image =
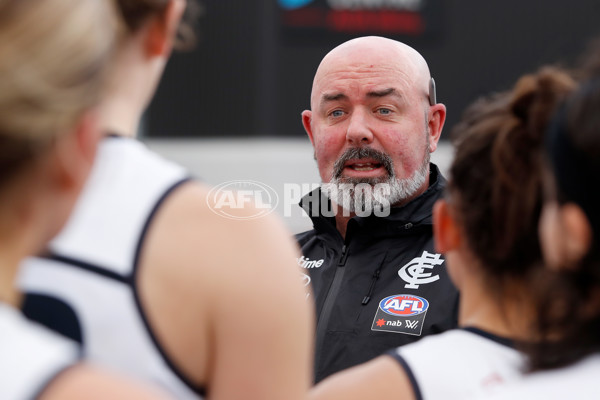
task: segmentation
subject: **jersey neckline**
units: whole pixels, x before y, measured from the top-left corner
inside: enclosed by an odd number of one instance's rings
[[[458,328],[460,329],[474,334],[497,343],[515,349],[515,342],[513,339],[501,336],[499,336],[489,332],[475,327],[469,326],[467,327]]]

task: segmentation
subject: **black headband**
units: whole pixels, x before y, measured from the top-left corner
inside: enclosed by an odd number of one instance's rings
[[[600,237],[600,182],[598,182],[598,160],[591,160],[590,155],[574,144],[569,128],[569,113],[575,102],[585,101],[589,94],[600,89],[600,81],[582,86],[567,103],[560,107],[549,127],[546,137],[546,150],[557,185],[559,202],[573,202],[580,206],[587,216],[593,231],[594,237],[598,244]],[[600,125],[594,133],[600,136]],[[578,118],[585,118],[585,115],[578,115]]]

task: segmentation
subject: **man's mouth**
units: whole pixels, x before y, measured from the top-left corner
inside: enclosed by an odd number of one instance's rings
[[[351,159],[346,162],[343,167],[344,175],[349,176],[355,176],[355,173],[365,174],[370,175],[374,173],[379,175],[383,172],[386,172],[384,165],[376,160],[372,159]]]
[[[333,174],[332,178],[337,179],[356,179],[360,180],[369,179],[381,179],[386,176],[394,177],[393,167],[393,163],[390,157],[386,153],[369,148],[350,148],[343,153],[336,161],[333,167]]]
[[[383,165],[379,163],[355,163],[357,164],[348,165],[345,167],[357,171],[370,171],[381,167]]]

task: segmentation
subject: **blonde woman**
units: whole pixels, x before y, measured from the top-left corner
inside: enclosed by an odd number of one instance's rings
[[[32,317],[82,342],[86,357],[162,385],[179,399],[198,399],[208,394],[211,399],[230,399],[293,400],[302,398],[310,383],[310,334],[312,327],[309,308],[295,260],[297,249],[280,222],[272,218],[242,219],[253,214],[251,209],[239,209],[239,220],[227,219],[213,213],[207,204],[208,187],[190,179],[183,168],[159,157],[134,138],[143,111],[151,99],[171,52],[185,6],[184,0],[117,0],[123,23],[107,98],[102,105],[101,117],[105,134],[91,178],[68,225],[52,243],[48,255],[27,263],[21,282],[28,295],[24,310]]]
[[[94,0],[0,0],[0,339],[0,370],[2,374],[0,398],[14,400],[38,398],[46,400],[59,399],[143,398],[156,399],[157,395],[123,380],[80,363],[79,350],[75,344],[37,325],[26,321],[16,309],[21,298],[14,288],[14,280],[20,260],[30,254],[39,252],[66,221],[93,163],[99,136],[95,107],[99,100],[100,90],[113,42],[110,30],[113,17],[106,3]]]

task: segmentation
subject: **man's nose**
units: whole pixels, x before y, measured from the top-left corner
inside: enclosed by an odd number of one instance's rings
[[[347,130],[346,138],[349,143],[355,146],[359,146],[372,143],[373,141],[373,134],[365,111],[359,109],[355,109],[349,119],[349,124]]]

